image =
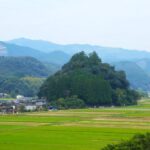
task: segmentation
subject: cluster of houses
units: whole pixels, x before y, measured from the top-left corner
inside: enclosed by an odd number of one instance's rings
[[[0,98],[8,98],[10,96],[8,94],[4,93],[0,93]]]
[[[20,95],[18,95],[15,100],[3,100],[3,99],[1,96],[0,103],[0,112],[1,114],[10,113],[16,113],[30,111],[36,111],[45,110],[47,108],[47,104],[45,99],[41,99],[35,98],[24,97]]]

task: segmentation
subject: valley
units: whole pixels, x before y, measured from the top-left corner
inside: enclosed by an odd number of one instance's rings
[[[97,150],[102,148],[108,144],[117,143],[122,140],[126,140],[130,138],[137,133],[145,133],[150,131],[150,99],[144,99],[139,101],[137,106],[102,108],[104,107],[92,109],[93,108],[85,109],[81,109],[52,111],[46,112],[21,113],[17,115],[0,115],[0,138],[1,136],[0,144],[2,150],[8,150],[12,149],[19,150],[26,150],[24,149],[32,150],[36,150],[59,149],[64,150],[68,149],[75,150]]]
[[[149,69],[150,61],[150,53],[145,51],[133,50],[124,49],[120,48],[105,47],[101,46],[86,44],[70,44],[66,45],[58,44],[51,42],[40,40],[35,40],[24,38],[17,38],[19,39],[15,39],[8,41],[4,42],[0,42],[0,45],[2,49],[2,51],[0,51],[0,56],[19,57],[24,57],[29,56],[35,58],[45,65],[46,65],[50,75],[54,74],[57,71],[66,63],[69,61],[73,54],[77,53],[78,52],[84,51],[88,53],[95,51],[103,61],[104,62],[109,63],[113,66],[115,66],[117,70],[121,70],[125,71],[132,88],[148,92],[150,91],[150,73]]]
[[[0,150],[150,150],[150,41],[150,34],[149,30],[150,22],[148,18],[150,18],[150,0],[144,0],[67,0],[0,0],[0,106]]]

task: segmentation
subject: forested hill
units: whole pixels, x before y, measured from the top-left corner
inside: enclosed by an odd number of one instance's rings
[[[28,76],[41,77],[47,77],[49,75],[48,68],[47,70],[46,66],[36,59],[31,57],[5,57],[1,56],[0,59],[0,75],[4,76],[5,77],[10,76],[8,77],[12,76],[21,77]]]
[[[126,61],[114,63],[116,69],[119,70],[124,70],[126,72],[127,78],[128,79],[130,83],[132,88],[137,89],[141,89],[145,91],[150,91],[150,78],[149,71],[148,68],[147,70],[149,62],[147,65],[145,60],[140,60],[136,62],[132,62]]]
[[[98,56],[95,52],[91,53],[92,54],[87,55],[83,52],[81,52],[74,55],[69,62],[62,67],[61,71],[58,72],[54,75],[48,78],[44,83],[41,88],[39,93],[39,97],[45,97],[51,102],[55,102],[56,100],[56,104],[61,103],[62,105],[62,100],[59,100],[59,98],[64,98],[65,106],[67,102],[65,98],[73,97],[75,94],[79,99],[83,100],[84,103],[89,106],[112,105],[127,105],[136,104],[136,100],[138,99],[138,95],[134,90],[130,90],[128,81],[126,80],[126,76],[124,72],[122,71],[116,71],[115,68],[106,63],[102,63],[101,59]]]
[[[26,96],[35,96],[37,93],[41,85],[46,77],[51,73],[50,69],[46,69],[50,66],[46,65],[46,66],[42,63],[36,59],[31,57],[7,57],[1,56],[0,59],[0,93],[5,93],[10,94],[11,97],[14,97],[19,94]]]

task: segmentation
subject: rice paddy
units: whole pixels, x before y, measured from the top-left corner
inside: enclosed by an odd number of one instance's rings
[[[150,132],[150,99],[145,99],[141,100],[137,106],[122,107],[102,108],[104,107],[98,108],[81,109],[69,110],[64,110],[44,112],[40,112],[26,113],[14,115],[0,115],[0,150],[63,150],[67,150],[65,149],[74,150],[99,150],[108,144],[116,143],[127,139],[131,137],[137,133],[141,133]]]

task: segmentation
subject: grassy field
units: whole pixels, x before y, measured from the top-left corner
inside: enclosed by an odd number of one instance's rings
[[[67,150],[65,149],[74,150],[99,150],[103,147],[109,143],[116,143],[122,140],[125,140],[131,137],[136,133],[141,133],[150,132],[150,100],[141,100],[138,106],[134,106],[119,108],[103,108],[91,109],[69,110],[64,111],[42,112],[30,113],[14,115],[0,115],[0,150]]]
[[[13,100],[17,100],[14,98],[0,98],[0,100],[7,100],[5,101],[9,100],[7,101]]]

